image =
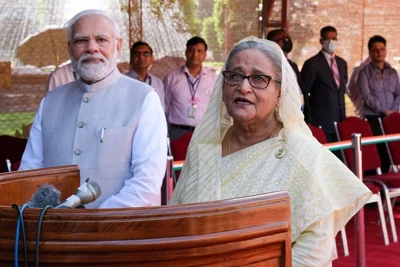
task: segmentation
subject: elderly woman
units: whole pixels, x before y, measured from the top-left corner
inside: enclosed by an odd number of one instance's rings
[[[293,266],[331,266],[332,260],[336,258],[335,235],[371,196],[371,192],[358,180],[356,176],[331,153],[314,139],[303,119],[299,90],[295,75],[278,45],[272,42],[249,36],[233,48],[217,80],[208,109],[194,133],[183,170],[170,204],[181,204],[233,198],[281,190],[287,190],[291,196],[292,219]]]

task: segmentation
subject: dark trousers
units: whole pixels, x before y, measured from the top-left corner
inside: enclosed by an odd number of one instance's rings
[[[377,144],[377,147],[379,155],[381,162],[381,169],[383,173],[388,172],[391,164],[385,143],[379,143],[381,144]],[[382,129],[381,129],[379,121],[379,116],[365,116],[368,121],[371,127],[372,131],[375,136],[379,135],[383,135]]]
[[[179,125],[169,124],[169,137],[171,141],[178,139],[184,135],[189,132],[193,132],[194,131],[194,127],[189,126]]]

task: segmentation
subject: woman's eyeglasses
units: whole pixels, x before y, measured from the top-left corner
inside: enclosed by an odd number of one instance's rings
[[[259,89],[263,89],[267,88],[271,80],[273,80],[278,83],[281,84],[281,82],[267,75],[250,75],[246,76],[241,73],[232,71],[222,71],[222,73],[224,77],[224,82],[229,85],[234,86],[240,85],[243,81],[244,79],[248,79],[250,85],[254,88]]]

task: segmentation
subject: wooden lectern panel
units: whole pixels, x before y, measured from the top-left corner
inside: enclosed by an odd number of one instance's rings
[[[61,193],[61,199],[65,199],[74,193],[80,184],[80,172],[77,165],[71,165],[69,166],[64,166],[38,169],[3,173],[0,174],[0,205],[5,206],[10,206],[14,203],[21,205],[28,202],[40,186],[44,184],[53,184]]]
[[[184,266],[291,266],[290,200],[287,191],[271,193],[229,200],[183,205],[141,208],[113,209],[94,209],[60,210],[50,209],[43,219],[40,249],[40,266]],[[14,209],[0,206],[0,266],[13,266],[13,248],[17,215]],[[29,266],[34,264],[36,230],[40,209],[26,209],[24,213],[25,226],[27,231]],[[22,245],[20,241],[20,264],[22,264]]]

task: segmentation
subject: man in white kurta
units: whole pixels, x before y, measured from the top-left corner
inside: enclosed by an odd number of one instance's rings
[[[166,143],[167,127],[159,97],[152,87],[121,74],[116,67],[116,59],[119,54],[122,41],[119,37],[119,30],[110,18],[102,12],[90,10],[76,15],[70,22],[69,40],[70,52],[73,65],[81,79],[54,89],[43,99],[34,120],[27,146],[22,159],[20,170],[76,164],[80,167],[82,183],[88,178],[98,182],[102,191],[101,197],[86,207],[90,208],[108,208],[150,206],[160,205],[161,184],[165,173],[167,149]]]

